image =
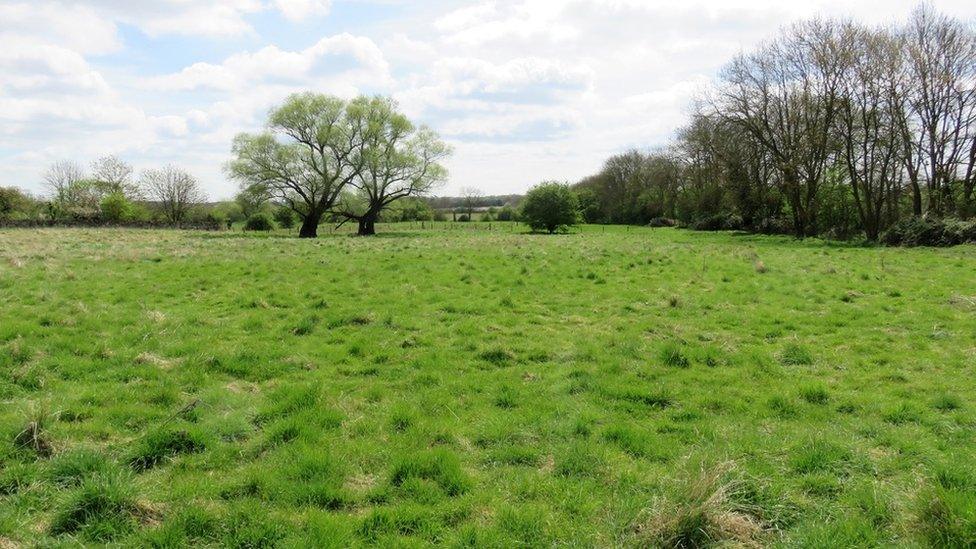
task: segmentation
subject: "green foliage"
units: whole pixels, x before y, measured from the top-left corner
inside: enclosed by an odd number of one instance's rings
[[[520,217],[534,230],[544,230],[551,234],[577,224],[580,220],[578,197],[567,185],[553,182],[547,182],[533,187],[526,195],[522,204]]]
[[[426,200],[417,198],[406,198],[399,201],[396,213],[391,217],[395,217],[394,221],[401,221],[405,222],[418,221],[432,221],[435,217],[434,211]]]
[[[253,216],[263,212],[270,199],[269,189],[266,185],[259,183],[244,186],[234,199],[236,205],[244,219],[248,219]]]
[[[896,223],[882,235],[882,241],[888,245],[909,246],[951,246],[966,243],[976,243],[976,221],[947,220],[917,217],[910,217]]]
[[[496,218],[498,221],[502,222],[517,221],[517,216],[515,210],[509,205],[504,205],[498,212]]]
[[[274,224],[270,216],[264,213],[256,213],[248,218],[245,224],[245,229],[249,231],[270,231],[274,229]]]
[[[32,217],[32,212],[36,210],[35,202],[30,196],[16,188],[12,187],[0,187],[0,220],[22,219]]]
[[[274,211],[273,217],[278,226],[284,229],[292,229],[295,225],[295,213],[290,208],[284,207],[277,207]]]
[[[702,231],[731,231],[744,229],[744,223],[741,217],[737,215],[729,213],[718,213],[712,215],[700,218],[690,224],[690,229]]]
[[[135,211],[132,204],[122,192],[116,191],[107,195],[101,200],[100,207],[102,220],[114,223],[124,222],[133,219]]]

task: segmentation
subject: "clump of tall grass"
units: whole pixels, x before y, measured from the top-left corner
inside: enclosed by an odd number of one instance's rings
[[[199,430],[190,428],[161,428],[150,432],[143,438],[129,457],[128,462],[136,471],[144,471],[152,468],[167,460],[182,454],[198,453],[204,451],[207,445],[205,437]]]
[[[401,486],[409,479],[419,479],[432,481],[442,488],[447,495],[452,496],[460,495],[468,490],[470,486],[470,481],[468,477],[463,471],[457,456],[444,449],[436,449],[402,457],[393,466],[390,477],[390,483],[394,486]]]
[[[80,534],[85,538],[97,541],[108,541],[132,532],[138,524],[137,517],[142,513],[135,499],[132,478],[120,471],[108,473],[101,473],[84,481],[79,488],[69,494],[56,512],[49,528],[52,535],[73,534]]]
[[[50,457],[53,452],[53,447],[46,432],[47,426],[53,417],[45,407],[32,406],[28,411],[26,424],[13,436],[13,442],[16,447],[30,451],[43,458]]]
[[[926,487],[921,490],[917,504],[917,519],[919,530],[932,547],[972,547],[976,541],[976,478],[971,471],[962,466],[940,467],[932,476]]]
[[[814,361],[812,356],[808,349],[796,343],[791,343],[786,345],[780,354],[779,359],[782,364],[789,366],[793,366],[812,365]]]
[[[633,527],[640,546],[679,548],[695,548],[722,545],[733,545],[747,547],[762,547],[763,527],[754,510],[736,501],[737,484],[728,479],[731,465],[720,465],[706,469],[702,469],[684,481],[673,498],[660,501]]]

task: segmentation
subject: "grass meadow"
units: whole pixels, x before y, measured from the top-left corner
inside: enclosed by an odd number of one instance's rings
[[[497,224],[454,230],[385,225],[374,239],[332,233],[312,241],[273,235],[122,230],[5,230],[0,238],[0,547],[116,544],[153,547],[394,546],[518,547],[885,546],[973,546],[976,542],[976,248],[920,249],[859,248],[809,240],[661,229],[587,227],[570,235],[544,236]]]

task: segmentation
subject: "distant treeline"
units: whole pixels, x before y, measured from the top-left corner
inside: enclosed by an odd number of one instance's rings
[[[427,199],[427,203],[435,210],[463,210],[469,207],[477,209],[483,209],[491,207],[500,208],[507,205],[515,207],[521,200],[524,195],[514,194],[504,195],[481,196],[477,195],[469,197],[465,196],[451,197],[434,197]]]
[[[719,83],[699,100],[695,114],[670,146],[650,152],[633,151],[610,158],[600,172],[576,184],[585,220],[592,223],[666,224],[667,219],[698,229],[730,229],[877,241],[940,244],[971,240],[976,203],[976,35],[972,24],[945,17],[926,4],[914,10],[907,25],[896,28],[868,28],[854,23],[820,19],[794,25],[753,52],[739,55],[723,69]]]

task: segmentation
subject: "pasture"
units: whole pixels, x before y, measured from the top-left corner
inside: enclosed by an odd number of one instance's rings
[[[572,235],[541,236],[508,229],[421,230],[382,225],[376,239],[329,233],[316,240],[249,234],[122,230],[6,230],[0,239],[0,546],[114,543],[129,546],[447,546],[510,547],[701,546],[720,542],[750,546],[962,545],[976,541],[976,248],[918,249],[858,248],[819,241],[662,229],[587,226]]]

